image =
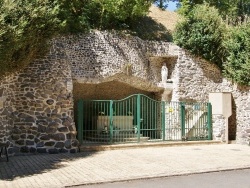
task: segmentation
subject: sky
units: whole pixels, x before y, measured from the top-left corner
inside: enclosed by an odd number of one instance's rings
[[[167,10],[173,11],[176,10],[176,2],[174,2],[170,1],[168,5]]]

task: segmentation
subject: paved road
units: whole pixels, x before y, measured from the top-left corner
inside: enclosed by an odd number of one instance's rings
[[[246,169],[242,170],[224,171],[218,172],[208,173],[188,175],[182,176],[177,176],[162,178],[158,178],[143,180],[139,180],[120,182],[110,183],[98,184],[81,186],[73,187],[71,188],[118,188],[116,187],[123,188],[164,188],[168,187],[173,188],[185,188],[183,187],[190,188],[188,187],[197,188],[250,188],[250,169]]]
[[[233,169],[246,168],[250,168],[250,147],[245,145],[227,144],[219,144],[217,145],[200,145],[188,146],[166,147],[155,147],[131,149],[113,150],[94,152],[84,152],[73,154],[52,154],[21,156],[10,157],[10,161],[6,163],[4,159],[0,159],[0,188],[10,187],[25,188],[42,188],[46,187],[51,188],[58,188],[75,185],[93,183],[112,182],[145,178],[164,177],[168,176],[208,172]]]

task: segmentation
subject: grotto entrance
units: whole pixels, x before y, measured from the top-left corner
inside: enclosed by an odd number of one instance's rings
[[[85,83],[75,82],[73,85],[74,109],[76,127],[79,127],[78,122],[78,118],[77,114],[78,106],[77,104],[80,99],[86,100],[94,100],[103,101],[120,100],[132,95],[139,94],[144,96],[150,98],[150,100],[160,101],[164,88],[161,88],[150,82],[137,78],[131,76],[127,76],[119,74],[112,78],[109,78],[100,83],[90,82]],[[115,116],[121,121],[130,122],[128,115],[126,111],[126,115],[122,114]],[[128,108],[127,102],[122,108]],[[86,112],[92,109],[86,109],[86,111],[82,114],[86,114]],[[131,105],[133,103],[136,101],[131,101]],[[105,101],[103,104],[106,105]],[[90,120],[94,118],[91,117]]]

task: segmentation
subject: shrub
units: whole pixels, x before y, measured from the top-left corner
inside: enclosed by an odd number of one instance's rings
[[[225,47],[227,50],[227,57],[223,66],[224,69],[223,72],[226,77],[233,80],[234,82],[245,85],[249,85],[250,86],[250,37],[250,24],[245,24],[236,27],[232,27],[224,43]]]
[[[0,5],[0,71],[0,75],[6,74],[8,72],[12,72],[22,68],[26,65],[33,59],[38,56],[44,53],[47,45],[46,40],[49,39],[55,35],[59,29],[59,21],[56,16],[57,14],[57,6],[48,0],[41,0],[33,1],[26,0],[22,1],[3,1]]]
[[[48,48],[47,43],[51,38],[58,34],[81,33],[91,28],[108,29],[115,29],[121,26],[126,27],[138,18],[145,15],[148,11],[153,0],[83,0],[35,0],[25,0],[21,1],[8,0],[4,1],[0,1],[0,76],[23,68],[36,58],[45,54]]]
[[[223,58],[225,54],[225,49],[223,45],[223,42],[226,31],[226,27],[219,14],[218,10],[205,4],[206,5],[196,5],[193,10],[188,13],[185,20],[177,24],[177,26],[173,36],[176,44],[188,50],[192,53],[218,65],[218,66],[222,68]]]

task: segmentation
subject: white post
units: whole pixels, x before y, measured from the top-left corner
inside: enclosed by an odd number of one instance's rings
[[[211,102],[212,106],[212,114],[214,114],[223,115],[223,116],[225,119],[225,141],[228,145],[229,141],[228,119],[232,114],[232,97],[230,92],[221,92],[219,93],[209,93],[209,102]]]

